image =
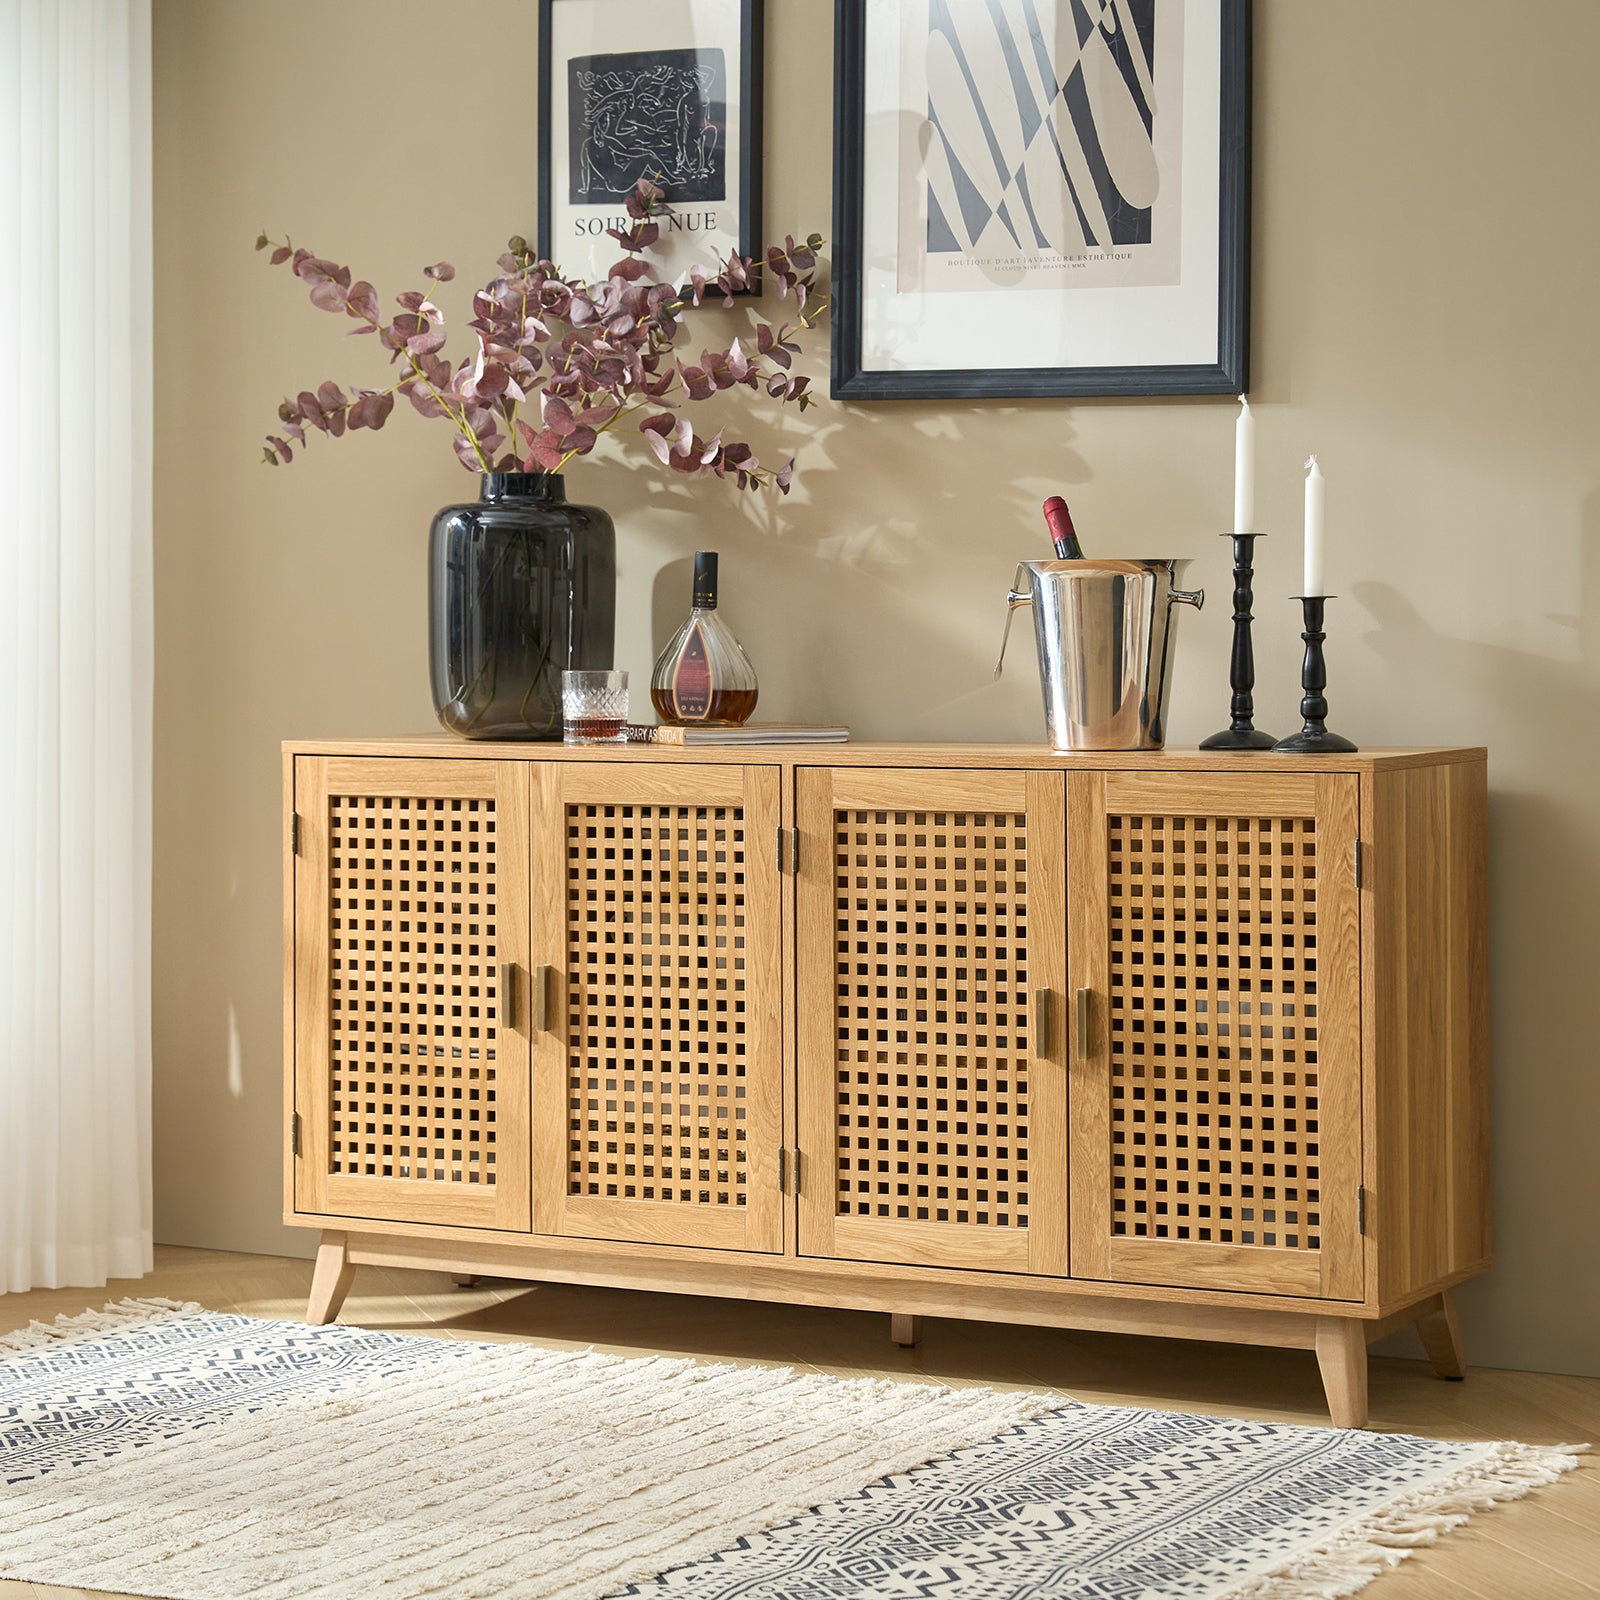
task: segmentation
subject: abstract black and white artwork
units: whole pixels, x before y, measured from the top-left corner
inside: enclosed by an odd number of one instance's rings
[[[722,49],[686,49],[573,57],[568,62],[569,199],[572,204],[613,204],[646,177],[664,189],[676,204],[726,200],[726,65]]]
[[[642,177],[657,184],[672,209],[650,262],[665,280],[732,250],[751,254],[759,228],[761,0],[693,0],[692,4],[651,0],[541,0],[539,250],[569,274],[602,275],[621,253],[609,230],[627,226],[623,202]]]
[[[1248,0],[836,0],[835,392],[856,397],[1236,392],[1243,384],[1248,203]]]
[[[921,191],[908,185],[902,201],[901,280],[906,287],[951,291],[1001,285],[1054,290],[1066,282],[1123,285],[1176,282],[1181,225],[1182,7],[1150,0],[1111,0],[1094,6],[1099,25],[1082,26],[1086,12],[1076,4],[1058,8],[1049,32],[1028,0],[973,5],[962,0],[932,0],[919,14],[922,27],[902,61],[907,104],[923,102],[925,116],[906,120],[904,166],[922,173]]]

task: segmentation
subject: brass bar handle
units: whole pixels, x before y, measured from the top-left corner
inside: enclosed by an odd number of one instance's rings
[[[1090,1056],[1092,1048],[1092,991],[1087,988],[1079,988],[1075,994],[1076,1038],[1077,1053],[1080,1058],[1086,1059]]]
[[[1051,991],[1047,986],[1035,991],[1033,1006],[1033,1056],[1038,1059],[1048,1059],[1051,1049],[1050,1011]]]
[[[515,1018],[516,1008],[516,964],[508,961],[500,963],[498,997],[500,1025],[505,1028],[514,1028],[516,1024]]]
[[[547,1031],[549,1027],[551,981],[554,969],[548,965],[540,965],[533,969],[533,1024],[536,1031]]]

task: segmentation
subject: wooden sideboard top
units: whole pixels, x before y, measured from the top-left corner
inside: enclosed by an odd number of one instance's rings
[[[1054,752],[1043,744],[997,743],[851,742],[809,745],[665,745],[643,744],[570,746],[557,742],[467,740],[442,733],[384,738],[284,740],[284,755],[364,758],[488,759],[641,763],[679,763],[840,767],[857,766],[961,769],[1122,770],[1189,772],[1367,772],[1487,761],[1485,747],[1372,747],[1353,754],[1319,756],[1216,752],[1181,746],[1158,751]]]

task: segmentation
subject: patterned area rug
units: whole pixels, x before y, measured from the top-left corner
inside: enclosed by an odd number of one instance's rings
[[[0,1339],[0,1576],[188,1600],[399,1600],[436,1595],[585,1600],[623,1594],[661,1600],[1224,1600],[1292,1600],[1343,1595],[1481,1506],[1517,1497],[1577,1464],[1572,1453],[1510,1444],[1462,1444],[1089,1406],[1045,1396],[455,1341],[254,1319],[146,1300]]]

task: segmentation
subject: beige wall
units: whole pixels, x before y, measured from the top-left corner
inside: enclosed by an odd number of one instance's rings
[[[1317,449],[1329,479],[1333,700],[1338,727],[1365,742],[1482,742],[1491,746],[1497,1269],[1462,1295],[1473,1357],[1486,1363],[1600,1373],[1600,882],[1600,491],[1593,159],[1600,148],[1600,8],[1590,0],[1532,0],[1511,27],[1496,0],[1257,0],[1254,361],[1261,462],[1261,722],[1289,728],[1299,665],[1288,593],[1297,587],[1300,459]],[[534,1],[156,0],[158,611],[156,1001],[158,1238],[263,1251],[306,1248],[307,1236],[280,1229],[279,739],[431,729],[424,637],[424,532],[432,509],[474,487],[441,438],[410,415],[271,472],[255,461],[279,394],[330,376],[369,382],[376,358],[249,250],[261,226],[351,263],[389,295],[440,255],[484,273],[508,232],[532,232]],[[1184,620],[1173,742],[1193,742],[1224,720],[1233,406],[1220,401],[820,407],[805,418],[799,490],[787,502],[737,501],[718,484],[668,485],[634,453],[574,469],[572,492],[610,507],[620,527],[620,665],[648,673],[653,618],[683,605],[683,559],[699,545],[723,551],[725,604],[762,673],[764,714],[846,720],[877,737],[1037,737],[1040,718],[1025,654],[1002,685],[988,679],[1013,563],[1040,552],[1039,500],[1065,487],[1092,552],[1197,556],[1214,605]],[[828,0],[769,0],[767,208],[772,232],[828,227],[831,9]]]

